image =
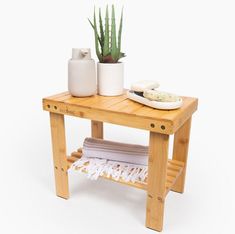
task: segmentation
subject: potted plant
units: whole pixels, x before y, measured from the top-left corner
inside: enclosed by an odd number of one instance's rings
[[[88,19],[94,31],[95,39],[95,43],[96,53],[99,61],[97,65],[98,94],[106,96],[115,96],[123,94],[124,72],[124,67],[123,63],[119,61],[122,57],[125,57],[125,54],[121,52],[121,38],[122,34],[123,12],[123,8],[122,10],[119,27],[118,34],[118,38],[116,35],[116,30],[115,9],[113,4],[112,7],[112,11],[111,20],[109,17],[109,10],[108,6],[106,7],[105,24],[103,25],[101,10],[99,8],[99,25],[97,26],[96,15],[95,8],[94,11],[94,16],[93,23]],[[99,33],[98,31],[98,27],[99,26]]]

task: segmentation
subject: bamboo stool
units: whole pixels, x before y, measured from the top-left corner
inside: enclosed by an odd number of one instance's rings
[[[150,132],[149,149],[148,178],[146,183],[138,183],[126,182],[122,180],[118,182],[142,189],[147,190],[146,221],[146,227],[162,232],[164,211],[164,205],[166,196],[170,190],[181,193],[184,191],[190,130],[192,114],[196,111],[198,103],[197,98],[183,97],[183,105],[180,109],[171,111],[159,110],[154,109],[132,101],[126,98],[126,94],[114,97],[108,97],[96,95],[91,97],[77,98],[71,96],[68,92],[65,92],[49,97],[43,99],[43,109],[50,112],[50,117],[52,141],[55,179],[56,191],[57,196],[67,199],[69,198],[68,175],[68,170],[73,162],[80,158],[82,153],[80,148],[68,157],[66,151],[66,145],[64,119],[64,115],[68,115],[92,120],[91,121],[91,133],[92,137],[103,138],[103,122],[148,130]],[[168,160],[168,153],[169,135],[174,134],[173,158]]]

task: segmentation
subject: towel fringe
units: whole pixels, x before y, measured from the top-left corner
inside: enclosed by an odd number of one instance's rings
[[[86,171],[87,173],[87,177],[92,180],[96,180],[100,177],[98,176],[103,176],[104,174],[108,177],[112,177],[113,179],[118,181],[118,180],[122,179],[126,182],[143,182],[146,180],[148,172],[147,167],[147,166],[140,165],[128,163],[109,160],[105,159],[85,157],[84,156],[82,157],[72,164],[71,169],[74,169],[82,173],[82,172]]]

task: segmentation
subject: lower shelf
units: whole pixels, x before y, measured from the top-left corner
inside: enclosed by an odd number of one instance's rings
[[[184,163],[179,161],[175,160],[168,159],[167,170],[166,187],[165,185],[166,190],[165,195],[170,191],[172,187],[175,183],[182,172],[184,167]],[[121,179],[117,180],[113,179],[112,177],[108,177],[105,175],[101,176],[101,178],[104,178],[116,182],[124,184],[137,188],[145,190],[147,190],[147,181],[143,182],[145,183],[138,182],[132,183],[134,182],[127,182]],[[82,157],[82,148],[79,148],[79,149],[71,154],[72,155],[67,158],[68,166],[68,168],[70,168],[72,164],[80,158]],[[86,173],[86,171],[84,171],[82,172]]]

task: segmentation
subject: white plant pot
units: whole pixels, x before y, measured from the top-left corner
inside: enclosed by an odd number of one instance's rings
[[[100,95],[107,96],[115,96],[122,95],[124,91],[123,85],[124,83],[124,64],[120,62],[120,63],[97,63],[98,92]]]

